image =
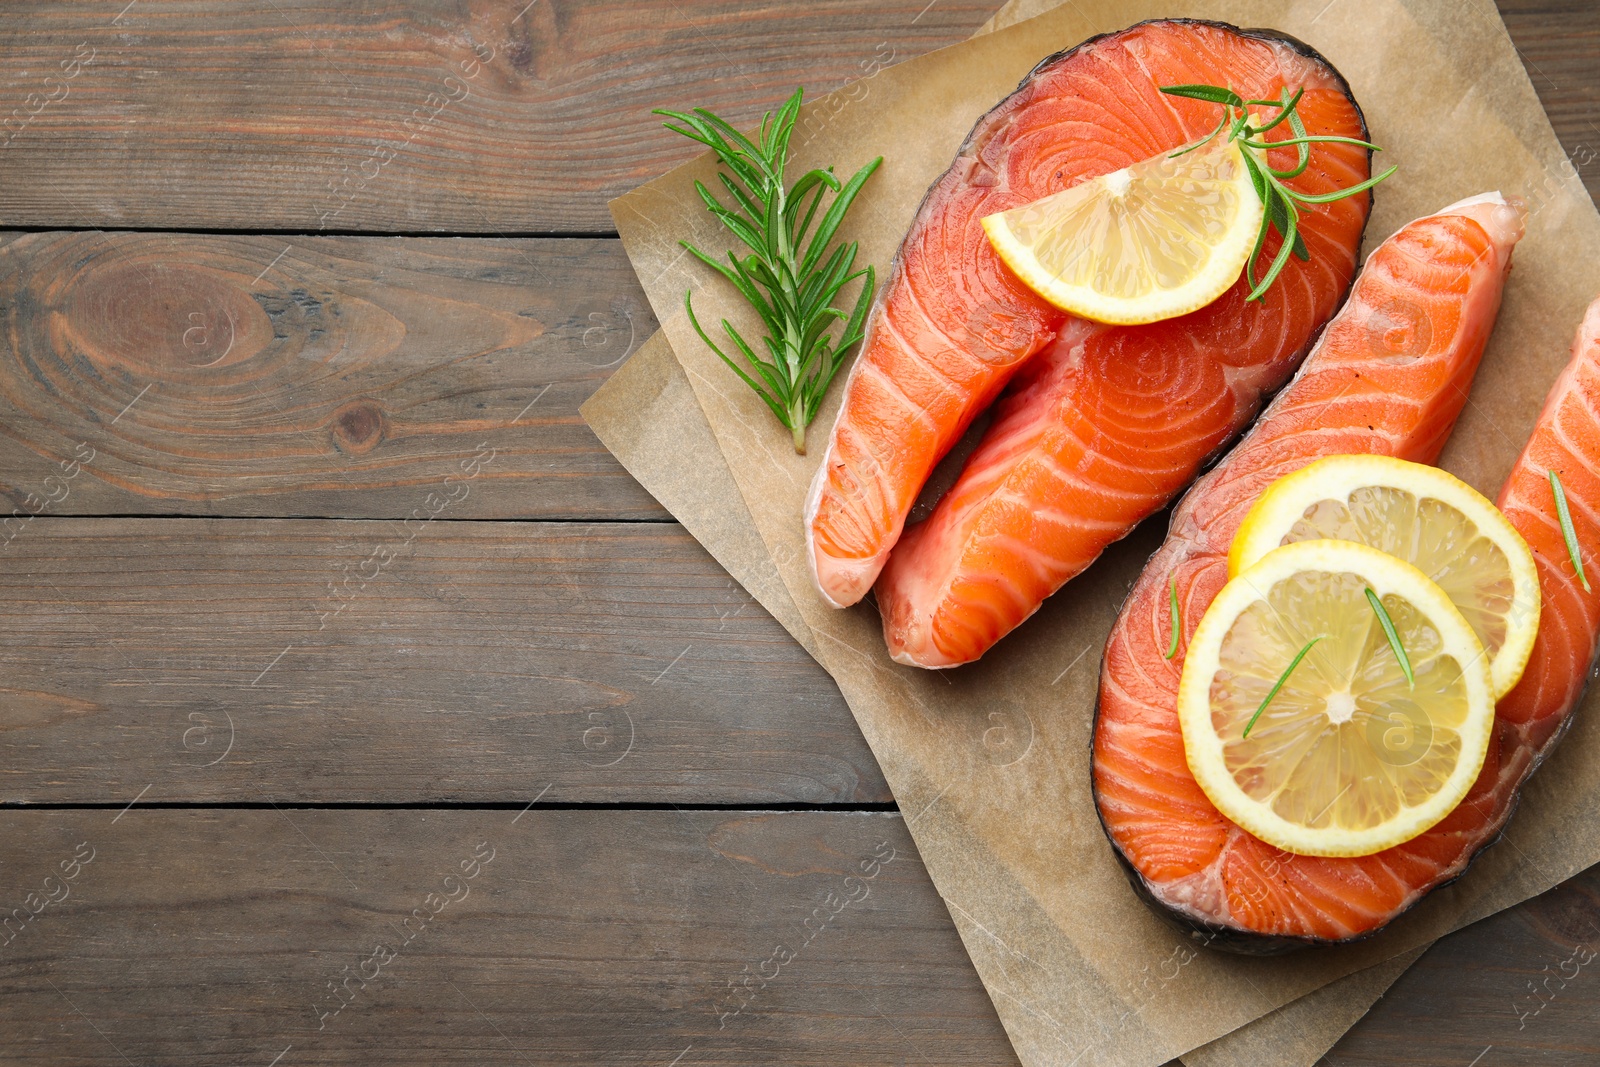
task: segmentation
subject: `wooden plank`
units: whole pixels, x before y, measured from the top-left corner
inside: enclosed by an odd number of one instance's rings
[[[818,0],[805,4],[729,0],[543,0],[529,7],[394,0],[354,7],[325,0],[288,0],[240,9],[192,0],[104,0],[68,6],[32,0],[8,5],[0,43],[10,62],[0,76],[0,216],[11,225],[502,233],[611,231],[605,202],[692,155],[691,146],[660,129],[650,108],[708,106],[749,125],[801,83],[820,93],[889,63],[965,39],[999,6],[994,0]],[[1599,61],[1600,10],[1586,0],[1500,0],[1499,5],[1569,152],[1600,149],[1593,119]],[[1584,167],[1590,189],[1600,192],[1600,167]]]
[[[490,457],[449,518],[662,519],[667,513],[627,475],[581,421],[576,408],[657,326],[618,241],[601,239],[282,238],[124,232],[11,234],[0,257],[0,323],[10,358],[0,360],[0,487],[20,513],[47,507],[52,514],[305,515],[404,519],[474,456]],[[60,464],[91,456],[70,484],[60,479]]]
[[[0,820],[0,904],[23,910],[0,937],[0,1042],[7,1064],[242,1063],[291,1067],[320,1063],[449,1064],[924,1064],[992,1067],[1015,1062],[996,1017],[898,815],[740,812],[152,810],[6,811]],[[28,908],[57,899],[23,923]]]
[[[0,1040],[8,1064],[266,1063],[519,1064],[545,1063],[692,1064],[1008,1064],[1016,1061],[898,814],[499,810],[151,810],[137,804],[128,810],[4,811],[0,821],[0,1005]],[[1327,1058],[1338,1067],[1422,1065],[1589,1063],[1600,1055],[1592,1020],[1600,1005],[1594,959],[1600,873],[1591,871],[1545,896],[1443,940]],[[1535,985],[1554,975],[1540,1013],[1518,1020]]]
[[[12,527],[0,575],[0,800],[15,802],[296,802],[656,802],[660,803],[887,802],[892,798],[832,679],[676,524],[562,524],[45,518]]]
[[[1556,131],[1592,195],[1600,200],[1600,128],[1595,121],[1600,112],[1600,7],[1589,0],[1498,0],[1499,11]]]
[[[243,7],[192,0],[104,0],[67,6],[31,0],[8,4],[0,35],[7,68],[0,75],[0,219],[29,229],[72,226],[502,233],[611,231],[605,202],[692,155],[694,146],[663,130],[650,109],[707,106],[748,125],[802,84],[823,93],[882,65],[965,39],[994,12],[996,0],[817,0],[801,5],[782,0],[541,0],[533,4],[390,0],[354,5],[326,0],[283,0]]]

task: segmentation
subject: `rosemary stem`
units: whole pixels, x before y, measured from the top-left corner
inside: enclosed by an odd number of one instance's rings
[[[1283,183],[1303,175],[1310,164],[1312,144],[1347,144],[1378,152],[1378,147],[1364,140],[1336,135],[1309,135],[1297,110],[1304,94],[1303,87],[1291,94],[1285,86],[1280,100],[1244,99],[1236,92],[1225,87],[1205,85],[1175,85],[1160,87],[1163,93],[1203,101],[1222,106],[1228,141],[1238,141],[1256,191],[1265,207],[1254,247],[1243,271],[1251,289],[1246,301],[1261,300],[1293,256],[1306,261],[1311,256],[1298,227],[1302,216],[1297,204],[1314,205],[1323,204],[1366,192],[1395,172],[1395,166],[1352,186],[1317,195],[1305,194]],[[1269,232],[1277,228],[1284,242],[1264,277],[1257,283],[1253,269]],[[1269,153],[1277,148],[1297,148],[1298,165],[1282,172],[1271,167]],[[1261,136],[1287,122],[1293,135],[1278,141],[1265,141]],[[1221,126],[1204,139],[1173,154],[1178,156],[1218,136]],[[1257,119],[1251,108],[1276,109],[1277,114]]]
[[[794,447],[797,455],[806,455],[806,433],[807,423],[805,417],[803,398],[797,394],[789,409],[789,419]]]

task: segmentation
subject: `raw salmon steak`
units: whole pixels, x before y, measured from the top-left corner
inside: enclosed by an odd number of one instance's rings
[[[1600,453],[1594,333],[1584,349],[1582,373],[1568,372],[1508,488],[1508,517],[1538,553],[1546,613],[1526,679],[1497,708],[1497,730],[1480,776],[1464,801],[1439,824],[1402,845],[1362,858],[1320,858],[1285,853],[1248,834],[1217,811],[1190,773],[1176,708],[1183,654],[1166,661],[1170,632],[1169,581],[1175,581],[1186,639],[1227,579],[1227,550],[1246,513],[1272,482],[1327,454],[1368,453],[1432,463],[1455,424],[1494,322],[1525,213],[1522,204],[1488,193],[1407,225],[1373,252],[1342,309],[1297,375],[1240,443],[1187,493],[1174,512],[1168,538],[1143,570],[1110,634],[1103,663],[1092,751],[1094,792],[1102,824],[1135,887],[1165,915],[1217,947],[1263,954],[1372,934],[1436,887],[1458,876],[1504,826],[1521,783],[1548,746],[1576,699],[1595,645],[1595,597],[1580,601],[1559,564],[1566,554],[1554,522],[1546,465],[1572,472],[1571,493],[1581,507],[1600,507],[1600,483],[1592,469]],[[1574,459],[1572,440],[1589,450]]]
[[[945,519],[960,578],[983,581],[985,546],[1020,535],[1040,562],[995,558],[996,582],[1021,581],[1010,625],[1028,614],[1077,558],[1088,559],[1189,482],[1205,457],[1248,421],[1261,393],[1281,385],[1348,289],[1372,199],[1364,194],[1317,208],[1305,218],[1309,263],[1294,259],[1263,302],[1244,306],[1241,286],[1201,313],[1154,326],[1105,330],[1068,317],[1019,281],[993,252],[979,220],[1187,144],[1212,131],[1222,114],[1216,105],[1161,94],[1160,86],[1196,82],[1230,86],[1247,97],[1268,99],[1304,86],[1300,113],[1309,132],[1366,139],[1364,122],[1343,78],[1307,46],[1281,35],[1205,22],[1167,19],[1097,38],[1043,61],[1008,98],[979,120],[951,167],[925,196],[875,305],[805,510],[808,559],[820,593],[834,607],[855,604],[872,588],[930,471],[1024,364],[1056,341],[1051,367],[1076,366],[1077,386],[1066,386],[1063,401],[1078,404],[1074,417],[1031,451],[1015,424],[1031,406],[1016,401],[960,499],[1020,467],[988,508],[959,513],[1008,524],[967,556],[960,556],[961,520]],[[1350,145],[1316,145],[1309,170],[1291,183],[1300,191],[1321,193],[1362,181],[1369,175],[1368,151]],[[1293,149],[1279,149],[1270,158],[1280,170],[1294,164]],[[1144,452],[1153,426],[1171,446]],[[976,656],[963,634],[953,662]],[[1009,625],[979,626],[990,642]],[[1078,434],[1078,455],[1056,438]],[[1289,136],[1287,123],[1267,136]],[[1275,236],[1261,254],[1276,254]]]

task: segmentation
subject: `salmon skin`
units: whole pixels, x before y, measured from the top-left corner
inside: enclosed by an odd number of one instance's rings
[[[1522,203],[1486,193],[1406,225],[1371,255],[1348,300],[1294,379],[1240,443],[1186,494],[1175,510],[1168,537],[1138,578],[1110,634],[1103,662],[1092,749],[1094,795],[1102,825],[1136,890],[1164,916],[1214,947],[1252,954],[1270,954],[1370,935],[1434,889],[1460,875],[1472,858],[1498,835],[1515,801],[1517,789],[1575,700],[1593,647],[1594,615],[1576,616],[1576,603],[1555,572],[1552,544],[1542,525],[1550,516],[1548,481],[1540,498],[1534,475],[1513,474],[1514,500],[1529,499],[1533,515],[1515,506],[1507,515],[1539,551],[1546,613],[1534,661],[1547,657],[1544,647],[1571,639],[1584,646],[1584,656],[1565,655],[1554,668],[1535,669],[1497,708],[1498,727],[1479,779],[1455,812],[1410,842],[1358,859],[1311,857],[1282,852],[1240,829],[1215,808],[1189,772],[1176,706],[1183,655],[1164,659],[1170,637],[1169,581],[1176,584],[1184,646],[1226,580],[1228,547],[1247,512],[1271,483],[1325,455],[1366,452],[1426,463],[1435,460],[1459,415],[1498,311],[1513,247],[1523,234]],[[1600,483],[1581,460],[1565,459],[1576,499],[1600,507]],[[1534,438],[1541,451],[1556,447],[1548,412]],[[1582,424],[1591,445],[1600,451],[1600,429],[1587,411]],[[1530,685],[1538,689],[1539,713],[1523,709]]]
[[[1216,105],[1161,94],[1160,85],[1200,82],[1231,85],[1248,97],[1275,98],[1284,87],[1307,89],[1299,109],[1309,132],[1367,139],[1364,120],[1343,78],[1308,46],[1278,33],[1187,20],[1159,20],[1088,41],[1043,61],[1010,96],[978,121],[953,163],[923,200],[876,302],[805,510],[808,562],[822,597],[836,608],[856,603],[872,588],[929,473],[1018,369],[1061,337],[1094,376],[1080,395],[1094,451],[1085,462],[1113,467],[1125,462],[1115,443],[1145,412],[1126,395],[1156,386],[1164,403],[1195,405],[1195,419],[1180,422],[1189,449],[1133,477],[1140,499],[1087,510],[1101,548],[1187,483],[1205,456],[1247,420],[1260,394],[1281,384],[1341,298],[1354,272],[1371,195],[1356,196],[1309,212],[1304,229],[1311,262],[1292,261],[1263,303],[1244,308],[1242,281],[1217,307],[1161,327],[1099,331],[1067,316],[1019,281],[993,251],[979,220],[1189,143],[1211,132],[1221,114]],[[1365,180],[1370,170],[1367,150],[1345,145],[1317,145],[1310,170],[1290,184],[1309,193]],[[1274,167],[1293,165],[1293,149],[1272,152]],[[1101,444],[1093,434],[1103,430],[1116,440]],[[1153,492],[1142,489],[1146,474],[1157,484]],[[1262,256],[1277,253],[1276,234]],[[1287,124],[1268,136],[1290,136]]]

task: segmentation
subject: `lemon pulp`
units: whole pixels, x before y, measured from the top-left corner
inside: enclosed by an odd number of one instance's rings
[[[1185,314],[1212,302],[1236,282],[1253,248],[1263,211],[1237,143],[1218,140],[1175,158],[1169,152],[981,221],[997,253],[1028,286],[1063,310],[1098,321],[1121,324],[1152,322]]]
[[[1540,615],[1540,593],[1535,563],[1525,541],[1490,502],[1460,480],[1437,468],[1380,455],[1328,456],[1273,484],[1247,515],[1230,549],[1229,572],[1235,575],[1280,545],[1315,539],[1340,539],[1368,545],[1413,564],[1444,590],[1477,635],[1488,655],[1497,697],[1516,685],[1531,654]]]
[[[1482,765],[1493,724],[1494,701],[1486,658],[1474,632],[1441,589],[1414,567],[1363,545],[1326,540],[1301,542],[1276,550],[1229,582],[1206,613],[1189,647],[1180,684],[1179,711],[1189,765],[1201,787],[1219,810],[1252,834],[1286,851],[1310,855],[1357,856],[1393,847],[1425,831],[1459,804]],[[1412,667],[1415,685],[1408,680],[1367,597],[1371,588],[1386,609]],[[1309,643],[1309,651],[1285,679],[1286,668]],[[1281,678],[1282,687],[1261,707]]]

